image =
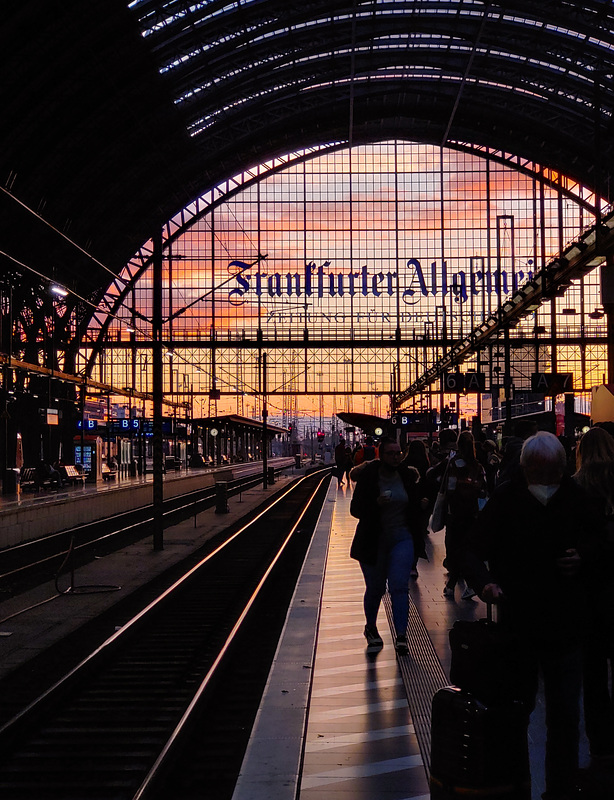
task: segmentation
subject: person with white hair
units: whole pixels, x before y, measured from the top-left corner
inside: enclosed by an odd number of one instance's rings
[[[598,518],[594,515],[588,495],[566,472],[566,452],[555,435],[539,431],[524,442],[520,456],[521,475],[497,487],[477,520],[466,555],[466,574],[470,583],[484,601],[497,604],[499,622],[515,636],[526,659],[526,695],[524,699],[529,714],[534,707],[540,669],[543,677],[546,707],[546,790],[543,800],[569,800],[577,796],[576,784],[579,758],[580,702],[582,676],[582,638],[589,609],[591,587],[599,554]]]

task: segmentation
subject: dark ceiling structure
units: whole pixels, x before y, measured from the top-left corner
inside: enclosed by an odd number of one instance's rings
[[[2,81],[0,87],[0,262],[4,275],[15,273],[15,293],[26,293],[41,280],[52,277],[95,305],[112,278],[156,229],[195,198],[235,174],[275,156],[314,145],[335,142],[354,144],[397,138],[436,144],[467,143],[504,150],[560,171],[612,200],[614,163],[614,9],[611,0],[496,3],[479,0],[167,0],[22,0],[3,9],[0,55]]]

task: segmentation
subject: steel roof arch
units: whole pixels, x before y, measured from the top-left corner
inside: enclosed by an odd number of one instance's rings
[[[488,3],[484,0],[214,0],[200,2],[184,0],[108,0],[103,4],[69,0],[57,5],[44,0],[27,0],[4,9],[1,61],[6,80],[0,89],[5,125],[0,136],[0,182],[16,196],[117,274],[158,228],[212,188],[256,164],[297,150],[339,141],[355,143],[397,138],[440,144],[461,142],[511,153],[561,172],[611,200],[614,163],[614,11],[611,0]],[[27,219],[7,198],[0,197],[5,251],[42,272],[47,268],[92,302],[105,294],[109,275]],[[211,123],[191,128],[200,119]]]

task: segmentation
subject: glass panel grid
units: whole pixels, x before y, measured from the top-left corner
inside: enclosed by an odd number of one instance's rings
[[[387,142],[333,152],[291,165],[227,199],[182,234],[167,251],[164,263],[164,339],[174,346],[179,372],[190,372],[194,392],[207,393],[214,380],[224,393],[261,391],[260,355],[264,348],[269,353],[270,387],[281,394],[289,384],[294,392],[332,395],[389,393],[395,369],[403,389],[442,355],[448,342],[466,335],[498,306],[500,301],[533,275],[590,221],[582,208],[531,176],[468,152],[403,142]],[[548,303],[510,332],[513,338],[597,335],[604,325],[587,315],[600,305],[598,279],[592,273],[555,302],[554,316]],[[147,272],[136,286],[130,300],[142,316],[151,317],[151,278]],[[587,350],[584,368],[574,348],[567,354],[559,347],[558,362],[595,375]],[[130,385],[132,365],[118,352],[113,364],[115,386],[121,380]],[[517,373],[525,377],[543,357],[544,349],[532,347],[533,358],[520,358]],[[398,332],[402,342],[415,342],[414,348],[403,347],[400,360],[395,343]],[[121,338],[117,323],[111,324],[110,339]]]

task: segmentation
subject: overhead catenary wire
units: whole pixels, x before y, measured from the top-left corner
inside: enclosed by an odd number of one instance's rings
[[[0,186],[3,193],[30,214],[39,222],[55,233],[111,276],[114,281],[118,280],[127,287],[131,283],[115,272],[82,247],[11,192],[7,188]],[[101,306],[94,303],[67,286],[62,286],[67,293],[98,313],[102,309],[108,318],[113,319],[125,327],[129,327],[149,341],[153,341],[153,335],[137,325],[133,317],[137,316],[144,321],[150,322],[144,315],[138,313],[127,321],[108,308],[101,309]],[[55,278],[48,276],[5,251],[0,250],[0,255],[21,268],[35,275],[44,282],[51,284],[59,283]],[[179,310],[176,314],[170,316],[165,322],[169,321],[182,314],[213,291],[213,289],[202,297]],[[184,365],[193,368],[197,366],[179,355],[178,360],[182,361]],[[259,253],[254,263],[255,265],[268,257]],[[248,393],[257,393],[256,389],[245,384]],[[243,229],[243,232],[251,243],[250,234]],[[240,228],[242,227],[240,222],[233,213]],[[228,253],[224,243],[220,240],[221,244]]]
[[[23,269],[35,275],[43,281],[50,284],[58,284],[57,280],[43,273],[11,255],[5,251],[0,250],[0,256],[4,257]],[[68,295],[73,296],[81,302],[98,311],[100,307],[70,288],[63,286]],[[110,311],[105,311],[106,315],[124,325],[130,324],[117,315]],[[148,338],[153,338],[146,331],[139,329],[139,333]]]
[[[118,280],[127,285],[127,281],[100,261],[94,256],[82,247],[38,213],[21,200],[14,194],[4,187],[0,186],[0,190],[8,197],[34,217],[41,223],[48,228],[102,269],[113,277],[113,280]]]
[[[0,250],[0,256],[4,257],[23,269],[35,275],[44,282],[51,284],[58,283],[53,278],[43,273],[11,255],[5,251]],[[152,335],[142,328],[137,326],[133,319],[128,322],[112,312],[107,310],[106,315],[125,326],[129,325],[147,340],[153,341]],[[65,287],[68,295],[73,296],[81,302],[98,311],[99,307],[73,290]],[[197,366],[187,359],[174,353],[177,360],[182,362],[184,366],[195,368]],[[243,384],[248,394],[257,394],[257,390],[247,384]],[[235,381],[236,377],[226,370],[222,369],[223,372],[227,372],[230,377]]]

